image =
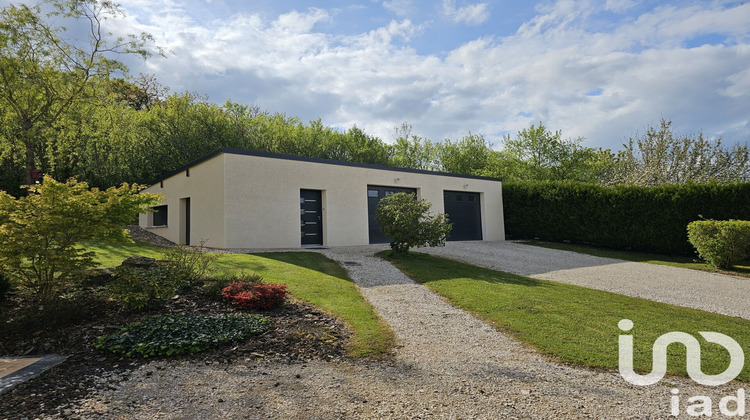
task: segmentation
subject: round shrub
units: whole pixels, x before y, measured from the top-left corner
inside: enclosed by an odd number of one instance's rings
[[[692,221],[687,227],[689,240],[696,249],[700,257],[706,260],[708,264],[718,268],[728,268],[747,257],[750,244],[750,221],[734,220],[723,221],[711,220]]]
[[[222,296],[226,299],[230,300],[237,309],[271,309],[282,305],[287,295],[287,286],[279,284],[259,283],[235,282],[226,287],[222,291]]]
[[[215,315],[178,313],[174,314],[152,316],[123,328],[118,333],[97,337],[94,348],[130,357],[171,356],[194,353],[225,344],[238,341],[263,333],[271,328],[271,321],[266,317],[248,314],[237,314]]]

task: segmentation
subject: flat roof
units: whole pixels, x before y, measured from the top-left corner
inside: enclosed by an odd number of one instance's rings
[[[373,169],[443,176],[472,179],[478,179],[494,181],[503,181],[499,178],[451,173],[445,172],[424,170],[383,165],[362,163],[329,159],[274,153],[251,150],[232,148],[222,148],[215,151],[178,168],[155,180],[150,185],[156,184],[199,164],[222,154],[242,155],[278,159],[317,163]]]

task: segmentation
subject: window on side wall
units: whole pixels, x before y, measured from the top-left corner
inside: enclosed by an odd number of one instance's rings
[[[151,226],[156,227],[167,226],[168,216],[168,205],[162,205],[153,207],[153,213],[151,213],[152,218],[152,222]]]

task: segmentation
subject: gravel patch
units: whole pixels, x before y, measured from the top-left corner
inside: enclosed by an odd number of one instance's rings
[[[712,398],[717,416],[719,398],[738,392],[736,384],[707,388],[698,386],[688,379],[669,377],[659,385],[638,388],[625,382],[617,373],[574,367],[552,361],[472,316],[455,308],[424,286],[416,284],[387,262],[372,255],[383,246],[319,250],[330,257],[343,263],[365,296],[394,330],[398,342],[394,357],[383,361],[352,360],[281,363],[247,359],[221,364],[157,361],[139,367],[127,380],[119,381],[81,402],[63,417],[118,419],[138,418],[181,419],[223,418],[230,419],[388,419],[392,418],[437,419],[670,418],[670,389],[680,389],[682,414],[689,396],[704,395]]]
[[[145,242],[156,245],[163,246],[171,247],[176,245],[175,243],[165,238],[143,228],[138,225],[128,225],[123,227],[128,230],[130,235],[131,239],[138,241]]]
[[[488,268],[536,278],[572,284],[706,311],[750,319],[750,278],[644,263],[632,262],[522,244],[509,241],[497,242],[450,242],[440,248],[423,248],[418,251],[453,259]]]

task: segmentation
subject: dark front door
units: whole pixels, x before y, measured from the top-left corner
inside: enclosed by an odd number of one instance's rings
[[[464,192],[456,191],[444,191],[444,206],[445,212],[452,224],[452,229],[448,241],[475,240],[482,240],[481,214],[480,197],[479,193]]]
[[[190,207],[191,203],[190,198],[185,198],[185,222],[184,220],[185,226],[184,225],[185,233],[185,245],[191,245],[190,231],[191,229],[191,209]]]
[[[301,245],[323,245],[322,212],[322,195],[320,190],[306,190],[300,190],[300,207],[301,229]]]
[[[402,192],[416,194],[416,189],[410,188],[387,187],[377,186],[367,186],[368,208],[369,244],[387,243],[391,240],[380,230],[380,227],[375,219],[377,206],[381,199],[392,194]]]

